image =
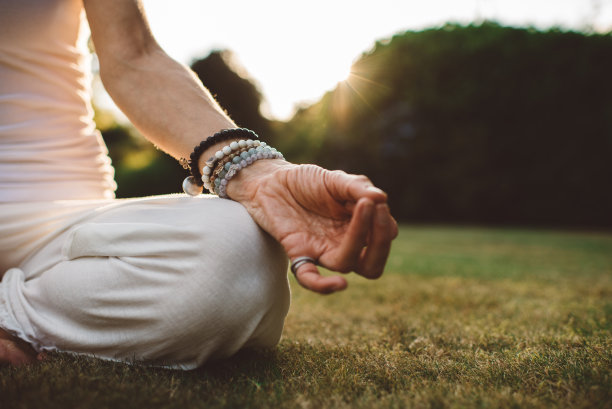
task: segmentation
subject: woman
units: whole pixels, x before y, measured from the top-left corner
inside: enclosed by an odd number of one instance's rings
[[[277,155],[253,156],[245,166],[236,168],[231,177],[209,159],[221,151],[220,164],[232,167],[230,146],[245,145],[245,131],[232,131],[221,138],[218,131],[237,128],[190,71],[168,57],[153,39],[138,0],[4,0],[0,1],[0,267],[4,274],[0,283],[0,361],[13,364],[34,362],[41,351],[66,351],[111,359],[190,369],[211,359],[229,356],[244,346],[269,346],[277,344],[290,302],[286,274],[288,255],[297,280],[305,289],[328,294],[346,288],[346,280],[340,276],[322,277],[316,264],[344,273],[352,271],[371,279],[381,276],[397,227],[386,204],[386,195],[364,177],[328,171],[313,165],[292,165]],[[224,199],[211,195],[178,195],[120,200],[114,200],[112,170],[105,148],[92,122],[83,14],[84,9],[100,64],[100,74],[107,91],[139,130],[153,143],[177,159],[188,158],[197,146],[191,170],[197,175],[213,170],[209,183],[222,179]]]

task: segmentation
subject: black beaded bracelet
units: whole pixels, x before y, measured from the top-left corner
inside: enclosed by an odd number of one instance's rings
[[[244,128],[234,128],[232,129],[224,129],[210,136],[195,147],[190,156],[189,164],[190,172],[194,179],[195,183],[199,186],[203,186],[203,184],[201,172],[198,166],[198,162],[203,152],[214,144],[234,138],[253,139],[258,139],[258,135],[254,131]]]

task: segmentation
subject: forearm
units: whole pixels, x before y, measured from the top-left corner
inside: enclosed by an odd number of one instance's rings
[[[236,126],[220,108],[208,92],[187,68],[170,59],[162,50],[157,50],[152,53],[132,60],[128,64],[124,61],[111,65],[113,69],[102,73],[106,85],[116,100],[117,104],[143,134],[160,148],[177,158],[188,158],[196,145],[202,140],[224,128],[232,128]],[[228,186],[228,195],[235,200],[242,201],[253,198],[253,189],[256,183],[286,162],[277,160],[273,161],[265,160],[255,164],[237,175]],[[230,140],[213,145],[201,155],[198,166],[201,171],[205,163],[215,152],[231,142]],[[149,85],[156,84],[155,88]]]
[[[209,136],[223,129],[237,127],[221,109],[191,70],[171,59],[159,46],[151,33],[139,1],[135,0],[84,0],[93,40],[100,63],[101,78],[107,90],[119,107],[139,130],[154,144],[177,159],[188,158],[196,145]],[[255,184],[285,161],[275,161],[267,164],[257,163],[241,172],[228,186],[228,195],[236,200],[243,201],[253,197],[251,191],[256,190]],[[200,157],[198,168],[202,169],[205,163],[215,152],[232,141],[227,140],[209,147]]]
[[[222,129],[236,127],[232,120],[224,113],[190,70],[169,58],[161,49],[128,61],[118,61],[101,69],[101,77],[106,88],[118,106],[141,132],[154,144],[177,159],[182,157],[187,159],[193,149],[200,141]]]
[[[93,41],[99,58],[101,79],[110,95],[119,107],[139,130],[154,144],[176,158],[188,158],[194,147],[202,140],[221,129],[235,127],[234,123],[221,109],[191,70],[170,58],[158,45],[151,33],[139,2],[126,0],[85,0],[84,4],[91,29]],[[215,151],[216,146],[204,153],[205,157]]]

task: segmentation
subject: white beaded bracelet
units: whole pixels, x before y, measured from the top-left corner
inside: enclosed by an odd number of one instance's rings
[[[249,147],[266,146],[265,142],[261,142],[258,140],[247,139],[249,140],[240,140],[237,142],[235,141],[225,146],[220,150],[214,153],[214,155],[205,162],[205,165],[202,170],[202,180],[205,184],[207,182],[217,162],[221,160],[226,156],[230,155],[234,151],[244,148]]]
[[[226,191],[226,187],[229,181],[242,169],[261,159],[284,159],[283,155],[274,148],[270,147],[263,141],[249,139],[245,140],[235,141],[225,146],[208,159],[202,169],[202,181],[205,188],[212,193],[216,193],[223,198],[228,198]],[[202,187],[195,184],[192,175],[184,180],[183,185],[183,189],[188,195],[195,196],[202,192]],[[227,162],[217,176],[211,181],[211,176],[218,163],[228,156],[239,150],[245,150],[231,159],[233,160]],[[246,151],[245,148],[251,148]]]
[[[235,159],[242,158],[230,165],[226,173],[221,178],[221,172],[215,182],[214,191],[222,198],[229,198],[226,191],[227,185],[228,183],[239,171],[252,164],[256,161],[262,159],[284,159],[283,154],[273,148],[266,146],[261,146],[251,151],[245,152],[239,157],[233,158]],[[217,184],[217,180],[220,182]]]
[[[228,145],[224,146],[205,162],[205,165],[202,170],[202,180],[204,187],[212,193],[214,189],[211,185],[209,179],[212,172],[217,163],[225,157],[229,155],[233,152],[248,147],[266,146],[265,142],[261,142],[258,140],[249,139],[247,140],[241,140],[232,142]],[[196,196],[202,193],[202,186],[199,187],[192,175],[183,180],[183,191],[191,196]]]

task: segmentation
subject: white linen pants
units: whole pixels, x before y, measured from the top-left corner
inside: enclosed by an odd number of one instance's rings
[[[287,258],[280,245],[258,227],[239,203],[210,196],[188,197],[181,194],[137,199],[11,204],[0,204],[0,258],[6,271],[0,283],[0,326],[33,345],[36,350],[66,351],[114,360],[141,361],[147,364],[186,369],[192,369],[211,359],[226,357],[246,346],[274,346],[280,338],[290,299],[287,278]]]

